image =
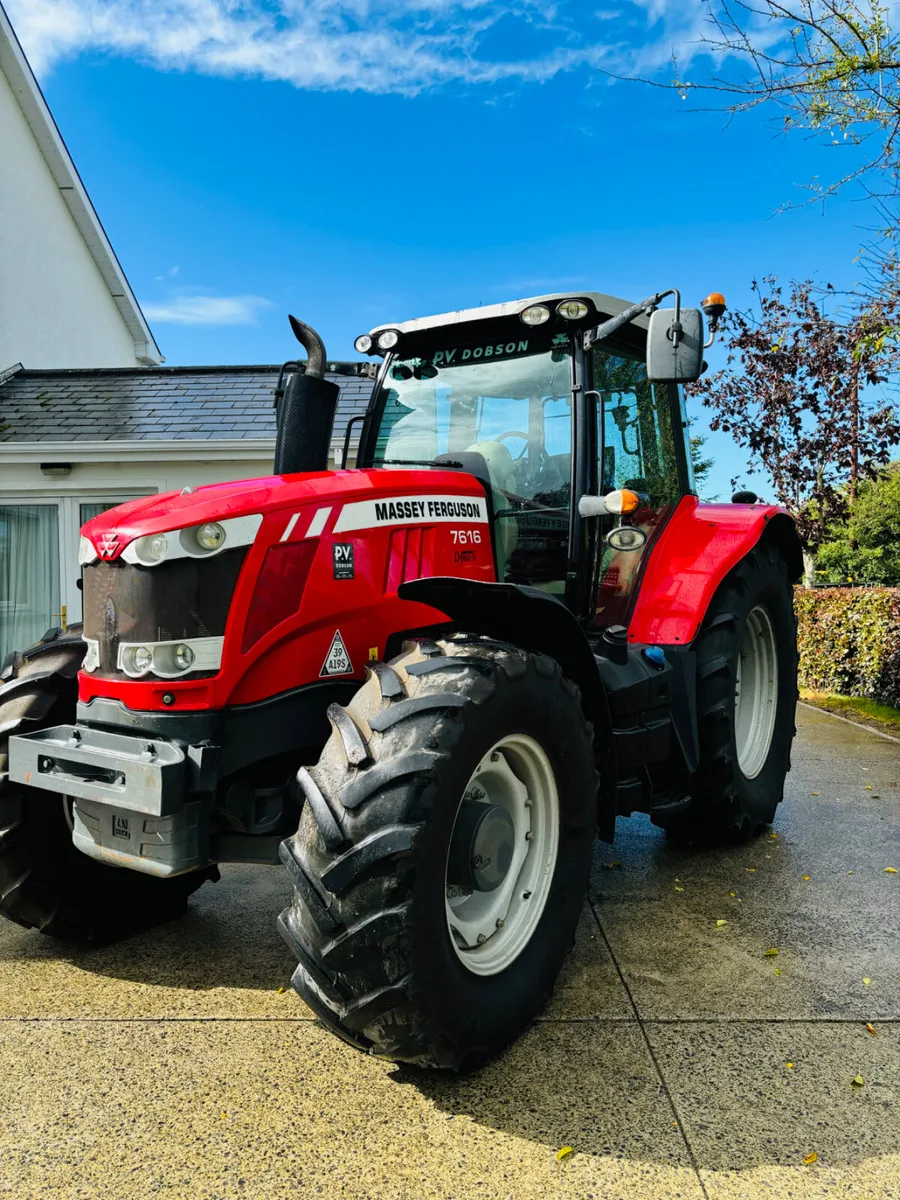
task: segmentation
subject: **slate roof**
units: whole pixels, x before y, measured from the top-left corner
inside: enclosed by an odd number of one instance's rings
[[[0,443],[55,441],[77,441],[262,439],[275,437],[274,393],[281,365],[254,366],[174,367],[44,370],[17,369],[0,376]],[[361,372],[369,370],[369,363],[331,363],[327,376],[341,388],[333,435],[342,439],[349,419],[365,412],[374,381]]]

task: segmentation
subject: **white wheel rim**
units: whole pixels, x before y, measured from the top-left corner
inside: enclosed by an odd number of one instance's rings
[[[502,738],[486,753],[472,773],[462,799],[471,798],[506,809],[512,819],[514,834],[512,861],[502,883],[492,891],[468,891],[451,884],[445,875],[445,907],[449,937],[459,960],[474,974],[488,976],[502,972],[519,956],[529,942],[542,916],[553,880],[558,848],[559,803],[554,771],[544,749],[532,738],[521,733]]]
[[[735,736],[738,765],[745,778],[752,779],[758,775],[767,760],[774,732],[777,709],[778,671],[776,640],[770,619],[764,607],[758,605],[749,614],[744,628],[736,671],[735,692]]]

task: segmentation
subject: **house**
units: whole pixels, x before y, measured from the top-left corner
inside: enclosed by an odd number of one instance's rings
[[[129,367],[158,364],[164,360],[97,215],[4,10],[0,4],[0,304],[0,372],[20,362],[27,368]]]
[[[37,640],[49,628],[81,621],[78,552],[80,526],[97,513],[133,497],[224,480],[270,474],[275,430],[273,402],[280,366],[167,367],[63,141],[4,10],[0,4],[0,419],[0,658]],[[341,462],[343,434],[351,417],[363,414],[372,388],[369,363],[331,363],[328,375],[342,387],[331,460]]]

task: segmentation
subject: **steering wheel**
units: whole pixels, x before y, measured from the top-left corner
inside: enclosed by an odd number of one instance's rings
[[[508,438],[516,437],[524,440],[524,445],[519,454],[513,458],[514,467],[518,469],[527,468],[526,476],[535,492],[539,489],[549,467],[549,458],[543,446],[539,447],[536,463],[531,463],[525,456],[531,444],[529,436],[524,432],[517,430],[510,430],[500,433],[493,441],[502,442]]]
[[[502,443],[505,439],[514,437],[523,439],[525,444],[519,454],[514,459],[515,462],[520,461],[528,449],[529,439],[528,434],[517,430],[508,430],[498,435],[494,440]]]

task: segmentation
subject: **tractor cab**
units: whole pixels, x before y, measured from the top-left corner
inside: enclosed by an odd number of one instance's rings
[[[647,365],[648,316],[643,313],[598,339],[592,333],[630,309],[624,301],[594,292],[578,296],[550,295],[378,328],[356,340],[359,351],[385,355],[360,444],[358,466],[420,469],[426,466],[464,470],[482,480],[488,497],[498,582],[532,585],[560,599],[588,625],[626,624],[641,561],[680,499],[693,491],[682,390],[677,382],[650,382]],[[632,511],[585,518],[578,505],[582,497],[603,497],[620,491],[636,497]]]

